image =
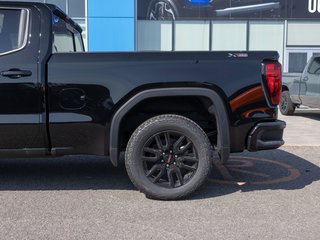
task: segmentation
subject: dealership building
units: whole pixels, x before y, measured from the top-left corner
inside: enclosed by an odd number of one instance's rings
[[[53,3],[57,5],[83,27],[83,35],[87,51],[236,51],[277,50],[285,72],[300,72],[310,57],[315,54],[320,54],[320,0],[281,0],[267,1],[259,0],[255,1],[213,0],[38,0],[38,2]],[[238,2],[251,2],[241,7]]]

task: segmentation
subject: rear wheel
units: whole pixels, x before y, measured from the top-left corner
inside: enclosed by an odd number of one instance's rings
[[[126,166],[128,174],[133,183],[137,188],[148,196],[154,199],[171,200],[184,198],[192,193],[196,190],[203,184],[211,170],[211,145],[206,135],[198,125],[189,119],[176,115],[161,115],[148,120],[138,127],[130,139],[126,151]]]
[[[294,112],[296,107],[291,100],[290,96],[289,91],[285,90],[284,92],[283,90],[281,97],[280,104],[279,109],[280,107],[280,112],[284,115],[292,115]]]

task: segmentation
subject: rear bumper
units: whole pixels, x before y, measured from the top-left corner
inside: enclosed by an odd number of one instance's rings
[[[285,126],[286,128],[286,123],[282,121],[278,120],[274,122],[262,122],[257,124],[251,131],[248,137],[247,145],[247,149],[250,151],[256,151],[263,150],[274,149],[278,148],[284,144],[283,137],[283,133]]]

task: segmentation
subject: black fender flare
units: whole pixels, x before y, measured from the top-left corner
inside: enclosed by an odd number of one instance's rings
[[[217,123],[217,131],[218,135],[217,144],[217,150],[220,158],[222,162],[226,162],[229,157],[230,153],[230,128],[229,119],[226,108],[219,94],[212,90],[205,88],[159,88],[147,90],[140,92],[132,97],[127,101],[117,110],[112,119],[110,129],[110,146],[109,153],[111,161],[114,166],[118,166],[119,150],[119,128],[122,120],[127,113],[135,106],[142,101],[149,98],[158,97],[183,96],[198,96],[205,97],[211,100],[212,104],[208,109],[209,113],[215,115]]]

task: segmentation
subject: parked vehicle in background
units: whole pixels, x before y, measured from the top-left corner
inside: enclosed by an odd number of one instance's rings
[[[282,138],[285,123],[277,119],[277,107],[280,101],[281,87],[281,65],[278,61],[279,55],[275,51],[237,52],[138,52],[84,53],[80,27],[62,11],[53,5],[40,3],[0,2],[0,156],[7,157],[56,156],[78,154],[109,156],[112,163],[117,166],[120,152],[125,152],[125,161],[128,174],[134,185],[149,197],[166,200],[184,198],[199,188],[205,181],[211,169],[213,150],[217,153],[222,163],[227,162],[230,152],[255,151],[279,148],[284,142]]]
[[[313,108],[320,108],[320,56],[313,56],[309,61],[304,69],[302,74],[298,73],[283,73],[283,83],[281,99],[280,104],[280,110],[283,115],[292,115],[297,107],[304,105]]]

